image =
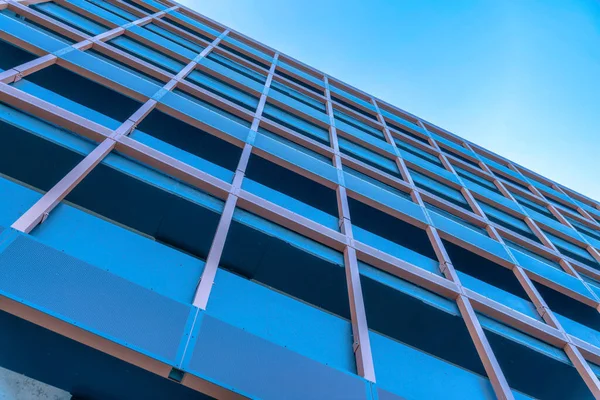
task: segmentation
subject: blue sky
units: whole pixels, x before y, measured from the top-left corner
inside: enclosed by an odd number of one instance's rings
[[[600,11],[600,0],[368,0],[179,0],[184,4],[228,26],[367,92],[593,198],[600,200]]]

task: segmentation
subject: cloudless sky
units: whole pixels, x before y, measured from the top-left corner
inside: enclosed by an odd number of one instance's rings
[[[588,196],[600,201],[600,0],[244,0],[178,0],[183,4],[219,22],[320,70]]]

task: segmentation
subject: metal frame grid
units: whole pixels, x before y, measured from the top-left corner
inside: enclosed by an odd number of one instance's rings
[[[170,0],[164,0],[160,8],[155,2],[110,0],[106,1],[138,17],[135,21],[119,26],[66,0],[54,2],[110,28],[94,37],[28,7],[50,0],[0,0],[0,10],[6,8],[77,42],[59,51],[49,53],[6,32],[0,32],[0,38],[35,53],[39,58],[0,73],[0,101],[56,124],[97,143],[97,147],[13,224],[14,229],[27,233],[52,215],[52,211],[109,153],[116,151],[226,201],[194,300],[194,306],[206,308],[235,207],[245,209],[343,253],[348,288],[357,372],[369,381],[376,382],[358,266],[359,260],[448,298],[455,300],[498,398],[514,398],[475,312],[481,312],[534,337],[563,349],[594,396],[600,399],[600,383],[585,360],[600,364],[600,348],[566,332],[533,284],[538,282],[599,310],[600,300],[581,275],[600,280],[600,272],[561,253],[544,232],[549,232],[583,249],[600,263],[600,251],[578,232],[569,219],[600,233],[600,204],[419,118],[274,50]],[[112,130],[15,88],[11,84],[54,63],[144,103],[140,108],[116,129]],[[155,108],[241,147],[242,153],[231,184],[221,180],[134,140],[127,135]],[[253,153],[336,190],[340,231],[336,231],[241,189],[249,159]],[[438,260],[442,277],[384,253],[354,239],[348,197],[361,201],[390,215],[425,229]],[[512,271],[545,323],[529,317],[463,286],[445,249],[442,238],[464,247]],[[101,52],[164,83],[161,89],[150,97],[72,64],[61,56],[69,52],[90,50]],[[176,88],[214,104],[251,123],[250,133],[243,142],[161,103],[161,97]],[[290,162],[252,147],[260,125],[283,137],[329,158],[337,173],[338,181],[332,182]],[[345,187],[343,166],[348,166],[380,182],[408,194],[424,212],[426,223]],[[486,231],[491,238],[500,243],[511,257],[511,262],[498,259],[473,245],[439,230],[433,222],[426,203],[430,203]],[[505,238],[559,263],[564,271],[581,282],[590,292],[585,296],[528,270],[519,264],[505,243]],[[197,68],[259,97],[258,107],[253,113],[184,79]],[[265,76],[267,81],[260,93],[198,64],[211,52],[219,53]],[[112,46],[108,41],[124,34],[186,65],[175,75]],[[204,48],[195,58],[190,59],[129,30],[133,26],[143,27],[151,22]],[[329,131],[329,147],[267,118],[262,111],[268,102]],[[327,123],[268,96],[272,82],[281,83],[323,104]],[[374,167],[340,150],[340,136],[393,161],[402,179]],[[461,208],[415,184],[410,168],[460,191],[472,210]],[[378,146],[336,126],[335,109],[382,133],[387,147]],[[479,204],[483,201],[525,222],[540,244],[490,220]],[[453,180],[404,158],[396,142],[408,144],[436,158]],[[457,167],[491,183],[505,199],[518,205],[512,208],[472,190],[457,171]],[[577,233],[570,236],[551,224],[537,220],[514,198],[516,194],[548,210],[560,225]],[[201,29],[175,15],[174,10],[216,31],[218,35]],[[268,70],[260,66],[264,62],[249,47],[264,53],[271,58]],[[237,39],[225,48],[218,46],[226,38]],[[152,11],[149,15],[136,4]],[[213,38],[208,43],[202,37]]]

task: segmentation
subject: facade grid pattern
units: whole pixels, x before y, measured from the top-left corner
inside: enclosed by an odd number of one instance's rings
[[[203,251],[163,239],[164,244],[202,261],[203,267],[188,301],[194,312],[189,332],[201,330],[202,315],[217,315],[211,309],[221,270],[235,270],[229,246],[243,219],[255,218],[288,233],[320,259],[326,259],[325,250],[341,255],[348,313],[336,311],[335,299],[306,295],[312,283],[277,286],[275,279],[250,276],[250,280],[326,313],[349,321],[352,339],[347,343],[355,365],[345,371],[366,381],[374,399],[378,388],[401,397],[417,398],[387,383],[390,374],[384,369],[407,368],[411,363],[385,366],[375,348],[373,331],[432,355],[453,366],[485,376],[496,398],[552,398],[548,392],[600,399],[600,203],[506,159],[169,0],[0,0],[0,40],[7,57],[0,55],[0,116],[3,120],[14,109],[92,144],[78,162],[46,187],[13,175],[0,164],[0,176],[38,191],[39,196],[5,226],[32,237],[47,224],[60,222],[59,206],[70,205],[160,242],[158,235],[147,234],[135,224],[85,206],[78,191],[114,155],[130,161],[144,169],[170,178],[218,203],[216,224],[194,240],[206,242]],[[452,340],[427,348],[381,323],[373,304],[378,304],[365,286],[367,269],[453,304],[477,357],[476,368],[466,356],[452,355]],[[504,336],[568,367],[582,386],[570,392],[540,375],[535,382],[524,383],[514,378],[529,366],[506,363],[508,351],[489,336],[493,323]],[[131,110],[115,110],[125,103],[101,105],[89,91],[82,97],[67,82],[49,83],[56,71],[77,76],[135,105]],[[231,384],[198,384],[187,378],[182,383],[216,397],[240,396],[264,397]],[[171,138],[181,126],[208,137],[198,153],[182,141]],[[191,334],[182,346],[182,361],[195,352]],[[184,362],[167,365],[193,375]],[[427,341],[446,333],[441,324]],[[457,386],[457,399],[473,396]],[[404,311],[390,308],[388,318]],[[26,62],[11,54],[29,54]],[[0,230],[0,244],[9,232]],[[163,129],[162,136],[149,132]],[[48,171],[33,171],[43,177]]]

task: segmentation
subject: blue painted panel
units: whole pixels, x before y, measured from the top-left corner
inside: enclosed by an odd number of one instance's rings
[[[381,114],[386,117],[404,126],[421,133],[425,136],[429,135],[419,126],[409,121],[389,112],[383,109],[380,109]]]
[[[362,186],[360,190],[371,190],[363,185],[365,182],[383,189],[405,199],[412,201],[409,194],[398,189],[392,186],[382,182],[372,177],[354,169],[343,165],[344,175],[344,179],[346,186],[354,184]],[[356,183],[354,177],[364,181],[360,183]],[[351,181],[354,183],[349,183]]]
[[[270,87],[270,88],[283,94],[288,97],[292,98],[324,114],[326,113],[326,108],[324,102],[309,96],[304,93],[292,88],[285,84],[276,81],[272,81]]]
[[[8,34],[18,38],[23,41],[50,53],[60,50],[70,45],[68,42],[46,35],[43,31],[27,25],[10,17],[3,11],[0,15],[0,29]]]
[[[346,371],[356,373],[355,361],[352,349],[352,334],[350,322],[339,317],[325,312],[295,299],[221,269],[219,268],[207,309],[208,314],[245,331],[322,363]]]
[[[43,195],[35,191],[5,178],[0,175],[0,226],[9,227],[13,223],[37,201]]]
[[[584,340],[597,347],[600,347],[600,332],[587,326],[580,323],[555,312],[556,317],[564,328],[566,332],[577,337]]]
[[[92,332],[167,362],[173,362],[190,312],[191,306],[170,299],[42,244],[24,235],[19,235],[0,255],[0,292],[4,295],[79,326]]]
[[[58,250],[133,282],[146,288],[184,303],[191,302],[204,265],[203,261],[159,243],[151,239],[65,204],[60,204],[52,213],[51,217],[33,230],[31,234],[40,241]]]
[[[536,221],[546,225],[565,234],[578,240],[581,240],[577,232],[569,227],[559,222],[552,218],[546,216],[531,209],[527,209],[526,211],[528,215],[529,215]]]
[[[187,369],[192,373],[210,379],[252,398],[301,400],[312,399],[324,399],[367,400],[368,383],[355,375],[332,368],[303,356],[292,351],[206,315],[203,319],[196,344]]]
[[[357,131],[364,132],[372,136],[376,137],[385,141],[385,137],[382,131],[367,124],[349,115],[344,113],[337,110],[333,110],[336,124],[336,127],[340,128],[345,131],[353,134]]]
[[[0,315],[0,324],[3,328],[0,332],[0,366],[64,390],[73,396],[86,399],[130,399],[159,400],[171,399],[184,400],[212,400],[212,398],[171,380],[143,369],[35,324],[2,311]]]
[[[262,75],[221,55],[210,53],[209,55],[201,60],[199,64],[200,64],[222,75],[229,77],[258,92],[262,92],[266,78]]]

